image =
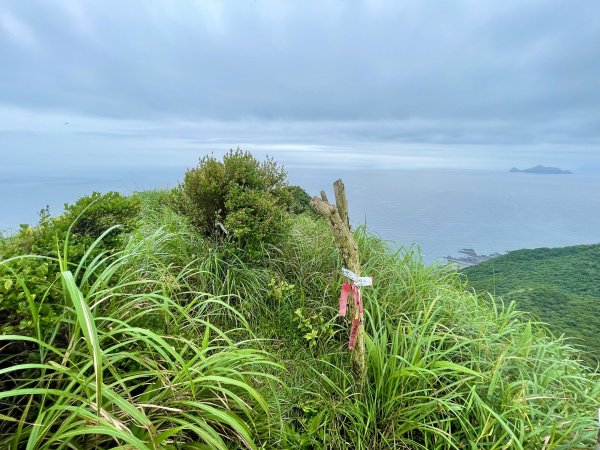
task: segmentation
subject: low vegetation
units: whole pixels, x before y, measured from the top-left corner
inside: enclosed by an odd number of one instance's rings
[[[0,330],[0,448],[40,448],[233,449],[238,448],[329,449],[583,449],[592,447],[596,432],[595,415],[600,403],[600,377],[579,362],[577,351],[509,303],[491,297],[484,299],[470,292],[459,274],[424,264],[410,248],[393,251],[364,228],[355,229],[365,273],[374,276],[374,287],[365,288],[367,380],[362,388],[352,379],[346,322],[337,316],[337,299],[342,282],[340,261],[327,225],[306,210],[307,195],[298,188],[287,187],[283,176],[272,190],[256,185],[246,192],[277,210],[268,223],[231,199],[223,208],[189,210],[192,195],[185,181],[174,191],[143,192],[127,198],[112,194],[81,199],[82,209],[53,218],[44,213],[39,224],[2,241],[0,248]],[[230,163],[231,174],[247,171],[250,178],[263,176],[265,167],[284,174],[274,163],[258,163],[248,153],[232,152],[223,163],[207,157],[186,181]],[[235,232],[238,220],[227,220],[238,206],[248,228],[265,233],[259,241]],[[245,177],[230,176],[230,193],[247,188]],[[102,218],[99,227],[82,226],[84,217]],[[228,234],[207,230],[215,220],[223,225]]]
[[[491,292],[507,301],[515,301],[520,309],[531,312],[542,321],[548,323],[554,334],[568,336],[570,344],[582,350],[582,358],[594,368],[600,361],[600,324],[597,319],[600,315],[600,245],[580,245],[561,248],[544,248],[514,251],[502,256],[464,270],[470,284],[479,292]]]

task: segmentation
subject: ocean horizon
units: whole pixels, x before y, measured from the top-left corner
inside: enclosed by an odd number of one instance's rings
[[[367,228],[395,246],[419,248],[428,264],[449,256],[456,256],[461,248],[472,248],[479,254],[501,253],[522,248],[557,247],[600,242],[600,199],[596,194],[600,189],[600,176],[595,174],[541,175],[494,170],[462,169],[373,169],[306,167],[289,164],[286,168],[290,184],[300,185],[311,195],[317,195],[323,188],[332,196],[332,182],[341,177],[345,182],[351,220],[354,226],[366,224]],[[21,224],[36,224],[38,211],[48,205],[52,215],[61,214],[64,205],[92,192],[117,191],[127,195],[136,191],[174,187],[182,179],[185,169],[171,165],[165,168],[155,167],[140,170],[120,169],[100,170],[89,174],[78,172],[49,175],[0,174],[0,196],[3,200],[0,228],[5,235],[15,232]]]

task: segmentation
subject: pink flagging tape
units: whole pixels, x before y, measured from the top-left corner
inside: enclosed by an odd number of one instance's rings
[[[363,304],[362,299],[359,288],[354,284],[352,286],[352,290],[354,301],[355,308],[356,307],[358,307],[360,315],[362,316],[363,310]]]
[[[348,299],[350,293],[352,293],[354,308],[355,306],[355,315],[352,321],[349,340],[349,349],[353,350],[356,346],[358,335],[358,331],[363,315],[363,304],[360,289],[361,286],[372,286],[372,277],[360,277],[348,269],[342,268],[343,275],[352,281],[343,283],[339,301],[339,316],[345,316],[347,311]]]
[[[342,290],[340,295],[339,304],[339,316],[345,316],[346,314],[348,299],[348,297],[350,293],[352,288],[350,284],[351,283],[344,283],[342,286]]]

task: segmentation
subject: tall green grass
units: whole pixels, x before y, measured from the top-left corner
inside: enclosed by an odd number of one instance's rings
[[[166,287],[165,278],[176,280],[182,275],[159,266],[161,244],[178,237],[159,230],[147,239],[132,241],[124,250],[111,255],[101,254],[91,261],[70,262],[65,254],[59,255],[65,305],[64,314],[52,330],[44,330],[43,336],[0,336],[0,346],[22,344],[30,349],[28,355],[13,355],[10,360],[4,360],[0,375],[4,389],[0,394],[0,447],[10,449],[31,448],[122,448],[153,449],[187,444],[222,449],[238,447],[256,448],[256,424],[269,417],[269,407],[256,385],[266,385],[275,378],[268,374],[273,364],[264,352],[250,348],[249,343],[236,343],[228,336],[232,330],[222,330],[211,324],[212,315],[223,309],[238,317],[238,323],[244,324],[244,320],[224,299],[179,286],[174,292],[172,280]],[[186,273],[182,280],[193,277],[194,273]]]
[[[468,292],[457,274],[435,266],[424,266],[415,251],[402,249],[393,252],[380,239],[369,235],[363,227],[355,232],[360,245],[364,273],[374,277],[374,287],[364,289],[366,316],[368,380],[363,391],[358,391],[350,371],[344,341],[330,348],[330,353],[309,363],[313,370],[298,385],[299,398],[295,424],[289,431],[288,448],[427,449],[583,449],[592,447],[596,430],[595,411],[600,405],[600,378],[586,369],[577,359],[578,353],[510,304],[488,302]],[[322,272],[311,277],[337,285],[342,282],[339,276]],[[299,254],[306,250],[307,241],[294,240],[304,247],[294,249]],[[333,292],[325,301],[334,304],[337,298]],[[322,253],[327,244],[320,244],[320,254],[326,259],[331,256]],[[328,239],[326,235],[320,235],[315,241]],[[314,267],[304,260],[306,267]]]

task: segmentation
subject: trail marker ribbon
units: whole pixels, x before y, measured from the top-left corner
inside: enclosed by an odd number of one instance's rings
[[[352,293],[354,305],[356,309],[352,322],[349,340],[349,349],[353,350],[357,341],[359,325],[363,317],[363,304],[360,289],[361,286],[372,286],[372,277],[360,277],[348,269],[342,268],[342,274],[352,281],[343,283],[339,301],[339,316],[345,316],[347,310],[348,298],[351,292]]]

